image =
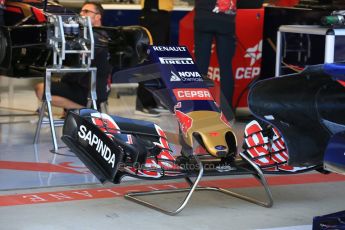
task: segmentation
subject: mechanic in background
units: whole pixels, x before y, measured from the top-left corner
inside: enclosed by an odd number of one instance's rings
[[[202,75],[207,76],[211,56],[212,44],[213,40],[215,39],[216,46],[215,46],[217,54],[220,71],[220,90],[221,88],[220,106],[229,121],[233,119],[233,109],[232,105],[234,86],[234,81],[232,71],[232,59],[234,55],[236,46],[235,33],[236,0],[195,0],[194,36],[195,54],[196,63]]]
[[[75,73],[64,75],[61,79],[61,81],[56,82],[52,82],[51,86],[52,102],[53,106],[64,108],[64,110],[85,108],[87,105],[90,88],[90,73]],[[110,91],[110,86],[111,68],[108,59],[108,51],[107,47],[101,44],[101,39],[106,37],[108,35],[94,32],[95,48],[95,56],[90,65],[97,68],[96,84],[97,102],[97,107],[100,108],[100,103],[107,101],[108,95]],[[102,26],[102,22],[103,8],[99,2],[85,2],[82,7],[80,14],[82,16],[89,16],[91,21],[92,26],[96,27],[98,26]],[[36,95],[41,101],[44,93],[44,83],[40,83],[35,86]]]
[[[153,40],[153,45],[159,46],[170,45],[171,15],[173,8],[173,0],[141,0],[141,4],[142,8],[141,13],[139,20],[139,24],[149,30]],[[168,112],[168,110],[159,105],[150,91],[147,90],[140,82],[137,90],[136,107],[135,114],[140,115],[152,117],[159,117],[161,112]]]

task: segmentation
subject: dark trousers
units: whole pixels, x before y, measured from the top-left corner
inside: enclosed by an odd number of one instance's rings
[[[147,10],[143,10],[139,20],[139,24],[149,30],[153,39],[153,45],[170,45],[170,12],[161,10],[155,11]],[[144,87],[140,82],[137,90],[136,109],[141,110],[144,108],[153,108],[157,107],[157,103],[153,96],[151,92]]]
[[[3,10],[4,12],[3,8],[0,8],[0,26],[3,26],[5,24],[4,21],[4,14]]]
[[[149,30],[153,39],[153,45],[169,45],[170,43],[170,23],[171,13],[167,11],[160,10],[156,11],[147,10],[143,10],[139,19],[139,24]]]
[[[211,52],[213,39],[215,39],[216,45],[216,50],[220,71],[220,86],[221,92],[220,103],[222,110],[228,109],[232,110],[232,105],[234,86],[234,81],[232,71],[232,59],[234,55],[236,46],[235,33],[235,27],[234,20],[228,21],[219,19],[213,20],[209,18],[196,17],[194,21],[194,30],[195,56],[197,65],[202,75],[207,75],[210,62]]]

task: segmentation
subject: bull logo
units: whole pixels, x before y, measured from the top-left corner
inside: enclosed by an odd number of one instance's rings
[[[186,136],[187,131],[192,127],[193,119],[186,114],[179,110],[177,109],[181,108],[181,102],[178,102],[174,107],[174,113],[180,125],[182,133],[183,132]]]

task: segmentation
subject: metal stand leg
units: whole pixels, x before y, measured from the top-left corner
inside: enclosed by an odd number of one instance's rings
[[[39,137],[42,124],[42,122],[44,114],[45,110],[44,112],[46,105],[46,101],[43,101],[41,107],[39,115],[39,120],[38,120],[35,134],[34,139],[34,144],[37,144],[38,143],[38,139]]]
[[[49,120],[51,131],[52,139],[54,148],[54,152],[57,152],[58,150],[57,140],[56,138],[55,127],[53,118],[51,105],[50,101],[47,101],[47,105],[48,111]]]
[[[91,72],[91,83],[90,88],[91,86],[90,92],[91,98],[89,107],[93,107],[97,111],[97,106],[96,102],[97,98],[96,91],[96,77],[97,69],[92,67],[93,68],[46,68],[45,85],[45,92],[44,99],[42,103],[39,120],[37,126],[34,140],[34,144],[37,144],[40,132],[41,126],[43,122],[44,113],[47,106],[47,110],[49,118],[49,122],[51,130],[52,139],[54,147],[54,152],[58,151],[57,139],[56,137],[55,126],[63,125],[63,120],[54,120],[52,110],[51,103],[52,99],[51,90],[51,83],[52,73],[74,73]]]
[[[275,75],[276,77],[280,76],[281,72],[281,63],[282,59],[281,55],[282,51],[282,35],[280,31],[278,29],[277,35],[277,37],[276,56],[275,71]]]
[[[273,206],[273,198],[267,182],[265,177],[261,169],[244,154],[241,151],[240,156],[248,162],[257,172],[257,173],[255,176],[258,181],[262,184],[265,190],[266,195],[268,200],[267,202],[263,202],[249,198],[245,200],[268,208]],[[242,197],[241,199],[243,199]]]
[[[164,190],[157,191],[141,192],[135,192],[126,194],[125,197],[127,199],[148,207],[161,212],[165,214],[173,216],[176,215],[182,211],[187,204],[191,197],[199,182],[200,181],[203,174],[203,168],[202,164],[199,159],[195,156],[194,156],[200,169],[197,177],[194,183],[192,183],[190,179],[186,179],[188,183],[191,182],[192,187],[188,189]],[[138,198],[137,199],[138,196],[153,195],[162,194],[177,193],[179,192],[188,192],[188,193],[182,203],[176,210],[170,211],[157,206],[153,204]]]
[[[254,176],[258,179],[263,186],[267,197],[267,201],[260,201],[256,199],[228,190],[216,187],[197,187],[198,184],[203,174],[203,166],[197,156],[193,155],[197,162],[200,169],[198,176],[194,183],[193,183],[189,177],[185,178],[188,184],[191,185],[191,188],[181,189],[174,189],[157,191],[141,192],[135,192],[126,194],[125,197],[127,199],[161,212],[168,215],[175,215],[181,212],[184,208],[190,199],[192,194],[195,190],[200,191],[215,191],[241,199],[267,208],[272,207],[273,203],[273,198],[265,178],[262,172],[259,167],[249,160],[244,154],[240,153],[241,156],[257,171],[257,175]],[[170,211],[157,206],[153,204],[136,197],[150,195],[166,194],[173,193],[179,193],[181,192],[189,192],[185,198],[180,206],[176,210]]]
[[[249,160],[249,158],[242,153],[240,153],[241,157],[251,165],[257,173],[258,174],[254,174],[254,177],[261,183],[264,188],[267,199],[267,201],[261,201],[257,199],[240,194],[229,190],[216,187],[202,187],[195,189],[198,190],[204,190],[215,191],[241,199],[261,206],[269,208],[273,206],[273,200],[272,195],[264,175],[261,170],[256,164]]]
[[[53,151],[56,152],[58,151],[58,146],[56,136],[55,127],[55,123],[53,118],[51,105],[50,101],[43,101],[42,104],[40,111],[39,118],[36,129],[34,140],[34,144],[37,144],[40,133],[41,128],[43,123],[44,123],[43,118],[46,110],[46,106],[48,109],[48,114],[50,127],[52,138],[54,149]]]
[[[92,104],[89,108],[93,107],[93,109],[97,110],[97,106],[96,101],[97,100],[96,85],[97,70],[98,69],[94,68],[89,70],[91,70],[91,75],[90,88],[90,92]]]
[[[58,152],[58,148],[56,136],[54,122],[51,105],[51,99],[52,101],[51,94],[51,75],[52,71],[50,69],[46,69],[45,84],[45,92],[44,99],[40,111],[39,119],[38,121],[34,139],[34,144],[38,144],[38,139],[43,121],[43,119],[46,107],[47,107],[48,111],[49,120],[52,138],[54,148],[54,152]]]

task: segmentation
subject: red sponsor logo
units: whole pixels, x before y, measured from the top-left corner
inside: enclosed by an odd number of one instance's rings
[[[208,134],[213,137],[215,137],[219,136],[219,132],[209,132]]]
[[[176,98],[178,101],[189,100],[213,100],[213,98],[209,90],[208,89],[200,88],[184,88],[180,89],[180,88],[178,89],[173,89],[174,94]]]

